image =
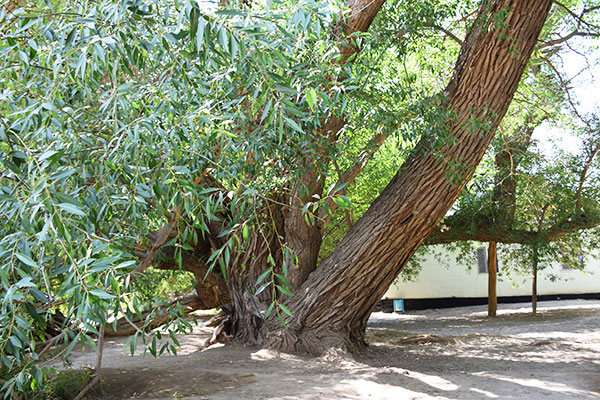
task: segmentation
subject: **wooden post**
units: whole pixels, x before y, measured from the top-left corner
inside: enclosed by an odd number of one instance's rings
[[[495,317],[497,313],[497,289],[496,291],[497,283],[497,242],[491,240],[488,245],[488,257],[487,261],[488,277],[488,316]]]
[[[538,266],[539,258],[538,249],[538,245],[536,244],[533,249],[533,262],[532,275],[533,273],[532,280],[532,314],[536,316],[537,308],[537,284]]]

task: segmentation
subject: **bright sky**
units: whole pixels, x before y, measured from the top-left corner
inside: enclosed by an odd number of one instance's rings
[[[571,83],[571,97],[576,104],[578,112],[583,115],[595,112],[600,114],[600,54],[582,55],[568,49],[561,53],[562,65],[554,64]],[[534,131],[533,138],[538,141],[539,147],[542,153],[549,154],[554,153],[553,146],[574,153],[578,152],[580,144],[579,139],[570,135],[565,129],[558,127],[552,127],[545,123]],[[592,48],[590,39],[585,40],[573,41],[572,47],[579,51],[579,49]]]

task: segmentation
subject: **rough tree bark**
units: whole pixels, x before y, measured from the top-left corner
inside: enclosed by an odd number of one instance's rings
[[[436,226],[455,200],[482,157],[508,107],[537,39],[551,5],[552,0],[497,0],[484,3],[476,23],[466,39],[451,80],[445,92],[445,100],[441,107],[451,113],[443,125],[445,132],[452,139],[441,147],[436,147],[434,138],[424,138],[380,196],[340,243],[336,249],[302,285],[287,306],[295,316],[286,318],[287,330],[275,320],[268,320],[268,346],[289,351],[305,351],[317,354],[330,347],[340,347],[357,351],[365,346],[364,335],[368,316],[385,291],[430,231]],[[493,16],[504,10],[508,12],[504,23],[495,25]],[[461,178],[456,182],[457,173]]]

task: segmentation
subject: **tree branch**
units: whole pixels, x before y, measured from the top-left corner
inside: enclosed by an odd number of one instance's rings
[[[425,26],[432,28],[443,33],[462,47],[464,46],[464,42],[449,30],[439,25],[432,23],[425,23]]]
[[[590,229],[600,226],[600,214],[595,213],[581,214],[574,217],[568,217],[543,230],[538,226],[539,230],[534,231],[515,229],[505,229],[504,227],[489,223],[489,219],[484,215],[461,219],[461,223],[455,222],[443,223],[424,240],[423,245],[447,244],[462,241],[475,241],[486,242],[495,241],[499,243],[511,244],[532,245],[541,240],[549,242],[557,240],[574,231]],[[471,222],[478,221],[474,224],[465,222],[468,218]]]
[[[557,39],[551,40],[542,44],[538,45],[536,48],[537,50],[541,50],[548,47],[563,43],[577,36],[590,37],[599,37],[600,33],[588,32],[581,32],[576,30],[565,36]]]
[[[594,6],[583,10],[581,14],[579,15],[578,15],[571,10],[566,6],[560,2],[556,0],[552,0],[554,4],[555,4],[566,11],[569,14],[577,21],[579,25],[582,24],[598,29],[600,29],[600,27],[597,25],[589,23],[583,19],[583,17],[586,13],[594,11],[599,8],[598,6]]]
[[[578,111],[574,101],[572,98],[567,84],[560,73],[557,69],[549,59],[545,57],[540,57],[540,59],[546,63],[554,72],[559,80],[560,85],[564,89],[567,96],[567,100],[571,107],[572,107],[573,111],[578,118],[580,120],[589,127],[589,122],[584,119]]]
[[[135,268],[132,273],[133,275],[142,273],[151,263],[162,246],[168,241],[169,237],[180,217],[181,213],[181,206],[180,204],[175,207],[168,220],[167,224],[158,231],[154,242],[150,248],[146,252],[144,258],[138,267]]]

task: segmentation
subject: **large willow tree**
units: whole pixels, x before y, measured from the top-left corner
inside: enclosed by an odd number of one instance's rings
[[[188,1],[47,2],[11,2],[2,9],[1,28],[0,157],[0,283],[3,287],[0,315],[0,373],[6,388],[42,377],[34,362],[49,343],[94,343],[92,337],[121,317],[132,319],[139,310],[133,284],[149,265],[177,265],[196,272],[207,303],[214,304],[226,292],[232,306],[235,339],[292,351],[318,353],[333,346],[353,350],[363,348],[367,317],[394,278],[454,202],[483,155],[511,101],[551,7],[552,0],[484,0],[478,8],[468,2],[443,1],[395,2],[352,0],[346,4],[281,1],[208,10]],[[317,265],[323,234],[336,208],[349,206],[344,192],[377,148],[390,136],[415,144],[394,178],[327,258]],[[381,60],[415,49],[402,41],[431,29],[453,38],[449,51],[459,53],[453,71],[445,76],[446,88],[438,92],[416,91],[418,75],[404,73],[401,61],[382,65]],[[466,30],[464,41],[442,25],[464,11],[456,30]],[[159,353],[155,339],[149,338],[149,351]],[[62,320],[60,334],[51,334],[57,320]],[[374,22],[380,27],[371,35],[366,33]]]

